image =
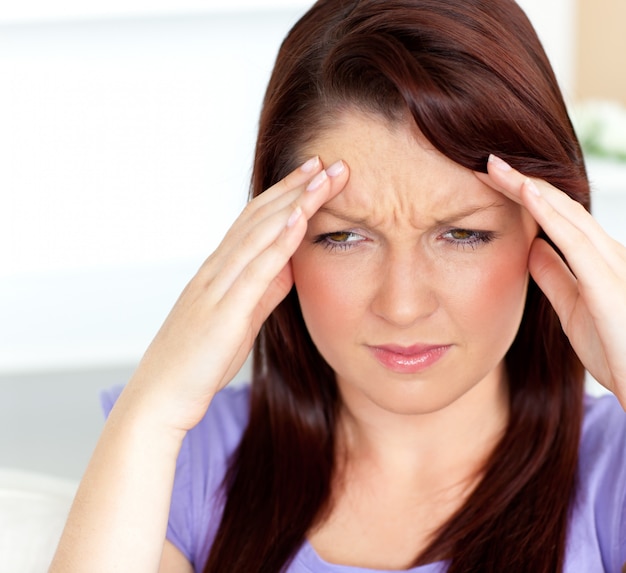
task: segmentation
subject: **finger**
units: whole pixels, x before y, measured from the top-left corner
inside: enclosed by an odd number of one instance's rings
[[[232,287],[234,283],[249,265],[285,233],[289,232],[295,224],[296,220],[304,216],[301,207],[295,203],[284,208],[256,225],[240,238],[230,251],[221,253],[220,257],[216,259],[203,275],[204,281],[211,287],[207,293],[213,303],[218,303]],[[281,269],[287,262],[293,253],[285,253]],[[293,247],[295,253],[299,242],[296,242]],[[266,283],[263,288],[268,288]]]
[[[322,205],[334,197],[344,188],[349,176],[347,167],[343,161],[339,160],[328,168],[319,172],[307,183],[276,198],[262,207],[249,219],[245,228],[241,228],[239,233],[229,249],[228,257],[240,255],[240,244],[247,241],[264,248],[268,245],[268,241],[254,237],[256,229],[263,229],[268,221],[274,217],[276,213],[282,211],[285,217],[299,206],[306,219],[310,218]],[[283,222],[275,229],[279,232]],[[273,240],[276,236],[267,238]]]
[[[245,208],[226,234],[225,239],[234,234],[236,235],[239,228],[248,226],[249,221],[259,217],[258,213],[263,211],[268,205],[276,201],[276,199],[283,199],[283,207],[287,203],[291,202],[305,188],[309,182],[319,174],[323,169],[323,164],[317,155],[309,159],[303,164],[277,183],[265,191],[248,202]],[[265,217],[261,214],[260,218]],[[272,210],[276,210],[275,206]]]
[[[235,279],[218,305],[238,309],[250,319],[254,317],[255,327],[259,327],[262,322],[288,293],[293,283],[291,268],[289,263],[291,256],[295,251],[303,238],[306,230],[306,221],[302,213],[299,217],[294,217],[275,241],[244,268]]]
[[[596,326],[594,324],[594,314],[601,316],[602,312],[595,309],[585,301],[581,300],[582,296],[578,281],[558,254],[547,242],[539,238],[533,242],[529,257],[529,271],[535,281],[547,297],[558,316],[563,329],[580,358],[585,361],[589,369],[591,363],[587,356],[591,349],[594,356],[594,365],[602,352],[597,346]]]
[[[319,156],[315,156],[310,158],[300,166],[285,177],[254,198],[252,201],[256,201],[261,205],[278,197],[307,183],[324,168]]]
[[[573,274],[558,253],[543,239],[537,238],[533,243],[530,250],[528,264],[531,275],[551,303],[561,321],[562,326],[566,331],[568,322],[579,295],[577,281]]]
[[[616,312],[623,304],[623,283],[615,278],[601,279],[602,288],[598,289],[594,296],[588,296],[562,259],[546,241],[537,238],[531,248],[529,259],[529,270],[535,281],[545,294],[559,317],[560,322],[574,349],[592,375],[606,386],[612,388],[611,380],[616,374],[626,381],[626,372],[619,373],[621,369],[608,365],[607,356],[623,356],[621,336],[623,322],[619,317],[615,321]]]
[[[487,178],[483,180],[518,203],[528,207],[524,190],[526,188],[535,194],[539,194],[557,211],[572,224],[590,235],[602,230],[600,226],[579,202],[572,199],[566,194],[545,181],[538,179],[531,179],[513,168],[507,163],[493,154],[489,156]]]
[[[609,264],[618,268],[626,267],[626,249],[607,234],[601,226],[581,204],[571,198],[566,194],[545,181],[538,179],[531,179],[522,174],[497,157],[491,155],[488,164],[488,174],[475,173],[479,179],[496,190],[524,206],[561,250],[565,250],[557,237],[561,229],[567,234],[583,233],[597,251],[597,255],[605,258]]]
[[[276,213],[267,211],[266,218],[255,223],[241,233],[228,249],[224,248],[221,256],[213,262],[211,272],[207,273],[207,280],[214,282],[215,296],[220,297],[229,289],[239,274],[283,233],[285,227],[291,227],[300,213],[305,221],[322,205],[336,195],[344,188],[349,175],[347,167],[342,161],[325,171],[320,172],[305,189],[301,191],[291,203],[283,206],[283,201],[278,199],[270,204],[279,209]],[[292,251],[286,254],[281,266],[285,265],[299,244],[295,243]]]
[[[219,280],[206,285],[196,276],[186,287],[161,329],[160,336],[164,336],[168,331],[167,325],[177,322],[173,316],[184,316],[183,321],[187,325],[186,332],[198,332],[214,330],[216,325],[225,327],[213,344],[228,345],[228,341],[234,342],[246,354],[262,321],[289,291],[293,282],[290,265],[284,263],[288,253],[295,249],[302,239],[306,226],[301,210],[297,210],[289,220],[275,245],[269,252],[259,257],[259,261],[250,272],[240,273],[232,290],[228,289],[219,297],[215,297],[216,285]],[[185,337],[177,335],[169,344],[179,347]],[[266,312],[262,320],[258,318],[261,314],[258,310]],[[221,355],[226,361],[231,360],[227,355]]]
[[[259,282],[245,282],[262,280],[261,277],[254,277],[252,271],[241,277],[243,288],[239,289],[236,285],[229,293],[226,299],[220,301],[216,313],[223,318],[216,320],[223,324],[230,323],[230,334],[236,336],[239,331],[239,348],[232,362],[227,368],[223,378],[225,382],[231,380],[241,366],[248,355],[254,341],[263,323],[274,309],[285,297],[290,291],[293,284],[293,277],[290,260],[271,280],[265,292],[260,289],[248,288],[254,284],[259,285]],[[239,313],[240,317],[239,328],[235,329],[232,323],[232,311],[234,307]],[[265,266],[264,270],[271,274],[274,269]],[[261,261],[260,265],[267,265],[267,261]]]
[[[331,197],[333,193],[338,193],[344,186],[348,176],[345,164],[341,162],[327,170],[322,170],[322,164],[317,156],[308,161],[266,192],[251,201],[230,228],[214,253],[209,256],[198,272],[211,281],[224,267],[233,255],[241,249],[241,244],[254,228],[273,216],[277,212],[284,209],[292,210],[301,202],[304,213],[320,207],[315,202],[321,197],[324,201],[324,193],[328,193],[327,197]],[[312,196],[302,201],[301,197],[308,188]],[[282,228],[283,220],[276,229],[277,233]],[[262,241],[258,247],[263,248],[267,243]],[[329,188],[326,184],[328,179],[332,180]]]
[[[600,324],[606,322],[606,318],[615,314],[616,308],[623,299],[621,283],[601,261],[596,267],[592,281],[578,280],[555,250],[543,239],[537,238],[533,243],[529,257],[529,270],[535,281],[545,294],[557,313],[565,331],[573,342],[574,325],[570,325],[576,305],[586,309],[584,313],[579,312],[578,320],[585,316],[585,321],[595,320]],[[596,329],[590,322],[585,325],[578,325],[578,331],[588,333]],[[613,297],[611,293],[618,293],[618,298]]]
[[[623,261],[623,248],[604,233],[600,235],[593,233],[589,234],[572,223],[548,202],[538,190],[532,181],[528,180],[523,186],[522,192],[527,209],[532,213],[535,219],[563,254],[574,274],[584,289],[589,293],[593,291],[601,291],[606,281],[614,281],[616,274],[624,274]],[[597,297],[602,293],[597,292]]]
[[[347,166],[341,159],[318,172],[311,178],[304,183],[284,193],[275,195],[274,199],[260,206],[253,216],[252,220],[262,219],[266,214],[296,201],[301,205],[306,217],[310,218],[320,206],[318,199],[320,194],[328,190],[330,194],[324,199],[325,203],[344,188],[348,178]],[[326,187],[330,184],[330,190]]]

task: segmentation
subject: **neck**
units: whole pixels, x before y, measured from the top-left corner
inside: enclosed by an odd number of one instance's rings
[[[455,486],[461,483],[476,483],[485,462],[505,430],[508,417],[508,393],[503,368],[499,368],[452,403],[434,412],[416,414],[396,413],[380,408],[365,397],[342,391],[343,405],[339,429],[340,468],[349,474],[364,467],[395,480],[408,480],[413,484],[418,483],[424,491]]]

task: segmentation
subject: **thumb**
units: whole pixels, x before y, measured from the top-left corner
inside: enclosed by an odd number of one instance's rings
[[[547,243],[544,239],[536,238],[531,247],[528,264],[531,275],[552,305],[560,319],[562,325],[565,331],[579,295],[577,280],[570,270],[565,262],[552,246]]]
[[[255,311],[253,319],[253,327],[256,333],[260,329],[261,325],[275,308],[287,295],[290,291],[294,283],[291,261],[290,259],[285,266],[271,282],[258,304]]]

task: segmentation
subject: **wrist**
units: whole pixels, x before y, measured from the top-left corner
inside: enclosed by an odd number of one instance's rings
[[[118,398],[107,420],[107,425],[112,426],[122,433],[129,442],[137,440],[142,441],[148,440],[159,447],[177,455],[183,440],[187,432],[178,422],[171,406],[166,399],[151,394],[137,385],[131,379]]]

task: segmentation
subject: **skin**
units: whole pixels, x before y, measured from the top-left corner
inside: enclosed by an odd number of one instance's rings
[[[476,174],[479,179],[525,207],[564,254],[564,260],[544,240],[538,239],[533,243],[529,259],[529,270],[557,312],[564,330],[582,363],[592,376],[616,396],[626,410],[626,353],[624,345],[623,328],[626,318],[626,247],[608,235],[597,221],[578,203],[570,199],[566,194],[544,181],[526,177],[495,156],[490,156],[488,175]]]
[[[337,372],[344,404],[340,428],[340,457],[332,514],[309,535],[310,541],[323,557],[345,563],[404,568],[433,531],[416,527],[415,522],[441,523],[461,502],[479,478],[479,466],[506,422],[505,385],[501,360],[518,323],[528,270],[553,304],[574,347],[587,369],[626,405],[626,349],[621,333],[626,320],[626,248],[612,240],[582,207],[545,181],[531,180],[492,156],[486,174],[471,173],[447,162],[416,135],[356,113],[342,119],[351,129],[349,138],[332,129],[317,140],[313,158],[250,203],[184,290],[112,411],[82,481],[50,571],[54,573],[129,571],[190,572],[192,567],[165,537],[176,458],[185,434],[203,417],[213,397],[241,367],[264,320],[295,283],[314,339]],[[362,349],[363,344],[434,342],[450,345],[441,360],[417,375],[388,373]],[[441,220],[458,208],[460,191],[469,201],[500,205],[451,223],[456,228],[499,225],[494,240],[465,250],[445,244]],[[332,252],[311,241],[320,233],[361,230],[366,240],[353,250]],[[567,264],[542,240],[535,239],[535,221],[563,251]],[[332,545],[349,548],[345,553],[333,554]],[[343,221],[346,212],[365,221]],[[502,317],[492,307],[511,313]],[[495,338],[495,323],[503,329]]]
[[[350,174],[347,168],[334,177],[328,176],[318,158],[313,158],[248,205],[229,230],[219,247],[204,263],[180,296],[112,410],[82,480],[56,553],[49,571],[55,573],[130,571],[143,572],[161,571],[182,572],[192,570],[185,559],[165,538],[176,460],[186,432],[197,424],[206,411],[214,394],[226,385],[243,364],[261,325],[269,313],[289,291],[293,283],[289,261],[306,231],[306,221],[320,206],[341,191]],[[314,191],[307,191],[307,186],[316,176],[319,181]]]
[[[502,432],[507,416],[506,380],[503,359],[516,334],[523,312],[528,281],[528,254],[538,228],[528,211],[431,147],[416,130],[355,112],[342,116],[335,129],[327,131],[309,147],[328,165],[341,155],[351,167],[351,176],[343,192],[324,205],[310,220],[305,238],[292,259],[293,275],[305,321],[314,343],[335,372],[343,404],[341,452],[348,461],[338,475],[336,497],[333,514],[310,538],[316,550],[329,561],[372,568],[407,568],[417,555],[416,540],[425,544],[431,534],[461,503],[475,482],[480,466]],[[395,372],[379,361],[371,348],[392,343],[406,347],[417,344],[445,345],[448,349],[435,363],[416,373]]]
[[[337,127],[311,146],[326,164],[341,155],[351,167],[352,175],[343,192],[321,208],[311,219],[304,240],[292,260],[294,279],[307,327],[319,350],[336,372],[344,403],[358,401],[361,407],[402,414],[426,414],[448,407],[478,384],[500,386],[503,379],[502,359],[517,332],[524,307],[528,275],[527,263],[530,246],[537,232],[537,226],[526,210],[477,179],[471,171],[456,164],[435,150],[413,130],[400,126],[392,128],[384,121],[355,113],[344,116]],[[392,343],[406,346],[422,343],[451,346],[437,364],[418,374],[396,374],[380,364],[370,347]],[[320,243],[319,238],[330,233],[330,238]],[[367,142],[355,147],[350,141]]]

